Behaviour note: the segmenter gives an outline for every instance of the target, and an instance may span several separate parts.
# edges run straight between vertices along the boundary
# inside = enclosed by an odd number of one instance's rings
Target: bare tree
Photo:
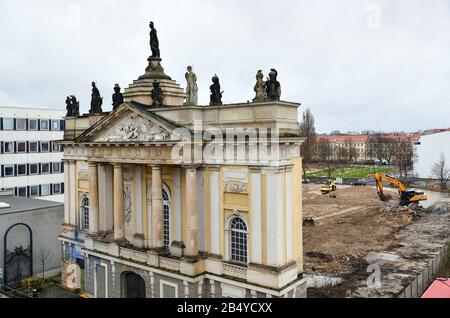
[[[315,149],[317,150],[317,154],[316,155],[319,161],[329,161],[331,154],[332,151],[330,143],[326,141],[321,139],[317,144]]]
[[[376,158],[379,162],[382,162],[385,158],[385,146],[384,141],[382,136],[376,136],[373,141],[373,151]]]
[[[301,145],[301,151],[303,159],[303,169],[304,179],[306,179],[306,175],[307,169],[313,158],[313,154],[315,146],[316,141],[315,122],[314,117],[309,108],[308,108],[303,115],[303,119],[300,125],[300,132],[302,137],[306,138],[305,142]]]
[[[45,273],[46,265],[52,260],[53,256],[50,250],[49,250],[42,248],[41,248],[37,256],[36,255],[37,260],[41,266],[42,274],[42,278],[45,278]]]
[[[410,141],[404,141],[397,144],[395,148],[395,163],[399,172],[401,176],[407,177],[409,171],[413,169],[414,162],[417,160],[417,154],[414,147]]]
[[[447,167],[447,165],[446,161],[445,154],[442,152],[440,156],[439,161],[433,165],[432,170],[432,176],[436,178],[440,181],[441,185],[441,190],[446,190],[447,186],[446,188],[447,183],[450,179],[450,168]]]
[[[346,147],[342,146],[337,149],[337,161],[340,163],[346,164],[348,161],[348,151]]]
[[[348,160],[350,163],[358,161],[357,160],[357,150],[355,146],[351,144],[348,150]]]

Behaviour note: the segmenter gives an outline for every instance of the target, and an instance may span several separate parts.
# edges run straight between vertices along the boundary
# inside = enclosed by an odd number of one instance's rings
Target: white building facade
[[[435,178],[431,172],[433,165],[438,162],[442,153],[444,153],[445,159],[446,157],[447,166],[450,166],[450,130],[427,135],[423,135],[420,140],[420,144],[416,146],[418,158],[414,168],[414,173],[416,177],[423,178]]]
[[[64,166],[62,162],[64,148],[55,142],[63,139],[65,111],[52,109],[20,108],[0,107],[0,174],[0,190],[12,190],[15,196],[36,198],[60,202],[64,202]]]

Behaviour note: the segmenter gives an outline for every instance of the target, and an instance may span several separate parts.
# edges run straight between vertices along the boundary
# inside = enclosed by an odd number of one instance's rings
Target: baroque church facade
[[[111,112],[93,113],[82,115],[71,113],[65,120],[64,152],[65,176],[65,217],[60,236],[64,263],[78,261],[83,264],[85,290],[89,298],[186,298],[233,297],[239,298],[306,297],[306,282],[303,272],[301,172],[302,168],[300,146],[303,141],[299,134],[298,111],[301,104],[276,100],[264,100],[239,104],[200,106],[183,103],[186,97],[183,89],[163,71],[160,57],[150,57],[147,71],[125,90],[122,103]],[[162,92],[162,104],[155,106],[155,86]]]

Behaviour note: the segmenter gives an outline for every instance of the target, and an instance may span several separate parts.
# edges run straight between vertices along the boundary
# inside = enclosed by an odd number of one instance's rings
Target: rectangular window
[[[12,118],[4,118],[3,121],[3,129],[6,130],[14,130],[14,119]]]
[[[59,131],[60,129],[60,124],[59,120],[53,120],[51,121],[52,125],[52,130],[55,131]]]
[[[61,171],[61,163],[53,163],[53,170],[52,168],[53,173],[60,173]]]
[[[21,197],[27,197],[27,188],[25,187],[21,187],[19,188],[18,189],[18,196]]]
[[[9,177],[14,176],[14,166],[10,165],[5,165],[4,168],[4,175],[5,177]]]
[[[39,174],[39,169],[38,164],[30,164],[29,167],[29,172],[32,176],[33,175]]]
[[[16,130],[20,130],[23,131],[27,129],[27,120],[25,119],[16,119]]]
[[[46,184],[47,185],[42,185],[41,188],[41,196],[46,196],[50,195],[50,185]]]
[[[29,145],[29,151],[32,153],[37,153],[39,149],[38,148],[38,142],[30,142]]]
[[[26,142],[17,142],[17,152],[20,153],[26,153],[27,151]]]
[[[60,152],[60,147],[56,142],[52,142],[52,152]]]
[[[14,153],[14,142],[4,142],[4,153]]]
[[[39,186],[30,186],[30,196],[33,197],[38,197],[39,195]]]
[[[24,164],[20,164],[22,165],[17,165],[17,175],[20,176],[27,175],[27,166]]]
[[[41,142],[41,152],[49,152],[50,150],[50,142],[47,141],[43,142],[45,141]]]
[[[38,120],[36,119],[29,119],[29,130],[38,130]]]
[[[41,130],[49,130],[49,121],[47,120],[42,120],[41,118],[40,122],[40,126]]]
[[[61,192],[61,184],[53,184],[53,194],[60,194]]]
[[[41,172],[42,174],[46,174],[50,173],[50,164],[48,163],[42,163],[41,166]]]

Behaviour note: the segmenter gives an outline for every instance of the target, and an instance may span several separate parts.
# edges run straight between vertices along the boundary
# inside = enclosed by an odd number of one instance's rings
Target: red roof
[[[450,279],[442,279],[440,278],[436,280],[422,296],[421,298],[449,298],[450,300]]]
[[[421,134],[415,133],[416,134],[412,134],[411,137],[411,141],[416,142],[420,140],[421,138]]]
[[[322,141],[332,143],[343,142],[341,143],[350,142],[366,142],[370,136],[366,135],[318,135],[317,137],[317,141]]]

